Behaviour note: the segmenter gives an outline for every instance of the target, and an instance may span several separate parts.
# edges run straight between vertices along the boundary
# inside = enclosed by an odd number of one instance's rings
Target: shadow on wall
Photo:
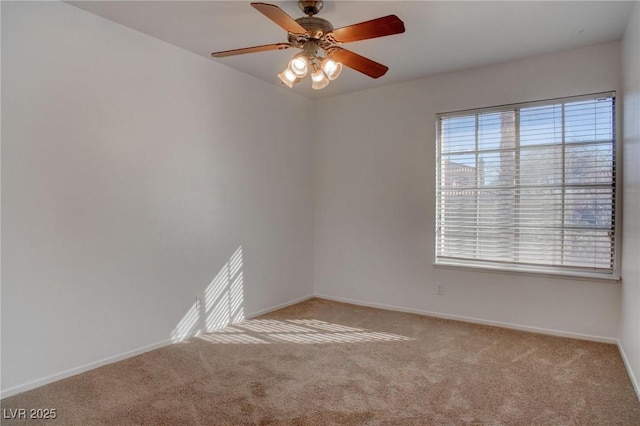
[[[220,329],[231,324],[236,324],[244,320],[243,267],[243,253],[241,245],[223,266],[204,291],[204,304],[197,300],[189,309],[171,333],[171,340],[175,343],[200,334],[204,331],[208,332]]]

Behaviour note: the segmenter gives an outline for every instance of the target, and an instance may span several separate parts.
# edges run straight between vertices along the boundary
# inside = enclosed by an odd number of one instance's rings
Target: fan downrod
[[[323,5],[323,1],[307,1],[299,0],[298,3],[300,9],[306,14],[310,17],[318,13],[322,9]]]

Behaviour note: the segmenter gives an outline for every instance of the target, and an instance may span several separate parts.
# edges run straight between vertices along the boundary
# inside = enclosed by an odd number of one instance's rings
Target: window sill
[[[619,282],[621,278],[617,275],[609,275],[593,273],[565,271],[560,272],[521,267],[514,267],[510,268],[501,266],[483,265],[475,265],[459,262],[439,262],[433,264],[434,268],[470,271],[489,273],[494,273],[540,277],[558,279],[575,280],[579,280],[597,282]]]

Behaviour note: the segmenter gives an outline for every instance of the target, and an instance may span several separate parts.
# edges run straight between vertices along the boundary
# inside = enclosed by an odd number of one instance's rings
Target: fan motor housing
[[[324,19],[316,17],[310,16],[312,17],[302,17],[294,20],[307,30],[309,37],[313,39],[321,39],[324,35],[333,30],[332,24],[328,21]],[[289,41],[296,40],[294,35],[289,35]]]

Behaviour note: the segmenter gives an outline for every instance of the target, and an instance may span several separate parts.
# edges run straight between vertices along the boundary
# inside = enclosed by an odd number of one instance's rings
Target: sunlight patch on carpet
[[[289,320],[255,319],[233,325],[199,336],[199,338],[210,343],[223,344],[256,344],[279,343],[314,344],[340,343],[387,342],[408,341],[415,340],[408,337],[390,333],[371,331],[313,319],[293,319]]]

